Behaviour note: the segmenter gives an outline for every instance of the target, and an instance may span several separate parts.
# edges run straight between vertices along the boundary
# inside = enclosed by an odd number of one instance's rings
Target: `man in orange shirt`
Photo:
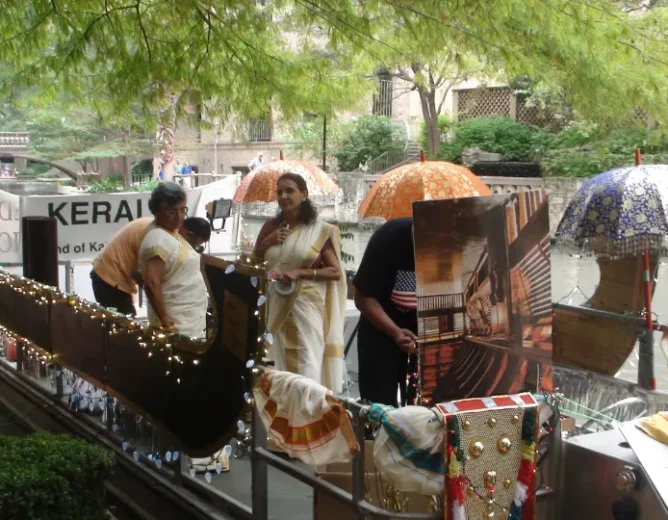
[[[95,300],[102,306],[115,309],[120,313],[127,315],[136,315],[133,295],[137,293],[137,285],[140,280],[140,276],[138,272],[138,254],[143,238],[154,225],[153,217],[144,217],[130,222],[115,234],[107,243],[93,262],[93,269],[90,273]],[[183,224],[180,233],[190,244],[196,250],[209,240],[211,232],[209,222],[204,219],[194,217],[186,219]]]

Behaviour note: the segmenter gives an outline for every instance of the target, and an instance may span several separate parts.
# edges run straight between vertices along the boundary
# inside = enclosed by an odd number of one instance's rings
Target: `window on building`
[[[252,142],[267,142],[272,140],[272,126],[270,118],[265,118],[261,119],[254,119],[249,122],[249,132],[248,139]]]
[[[383,116],[392,117],[393,93],[393,82],[391,76],[387,73],[380,73],[378,76],[378,88],[373,97],[372,114]]]

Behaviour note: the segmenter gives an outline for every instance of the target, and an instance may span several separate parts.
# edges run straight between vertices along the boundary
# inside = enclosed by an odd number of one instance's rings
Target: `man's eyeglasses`
[[[187,214],[189,209],[188,207],[184,207],[182,208],[174,208],[168,209],[167,208],[166,213],[171,216],[179,214]]]

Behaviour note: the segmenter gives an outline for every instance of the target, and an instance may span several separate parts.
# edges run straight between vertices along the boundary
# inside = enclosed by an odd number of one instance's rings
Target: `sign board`
[[[19,263],[21,259],[20,226],[20,197],[16,195],[0,190],[0,266],[3,263]]]
[[[137,218],[149,216],[148,202],[151,192],[136,192],[89,194],[32,196],[21,197],[0,190],[0,264],[21,263],[21,238],[20,221],[22,216],[51,217],[56,219],[58,226],[59,261],[88,260],[94,259],[109,239],[127,223]],[[189,216],[206,217],[205,206],[207,202],[220,198],[232,198],[238,184],[238,177],[229,177],[217,182],[193,189],[187,189],[187,204],[189,208]]]

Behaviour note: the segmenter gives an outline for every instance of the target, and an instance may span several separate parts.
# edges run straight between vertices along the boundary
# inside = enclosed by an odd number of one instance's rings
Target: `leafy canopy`
[[[300,118],[303,112],[327,113],[362,102],[371,82],[361,81],[382,66],[389,70],[420,63],[414,82],[429,83],[435,66],[439,75],[470,68],[472,62],[481,76],[511,78],[527,76],[563,88],[570,101],[585,118],[618,120],[640,107],[660,121],[668,120],[666,97],[668,16],[664,7],[626,13],[625,4],[601,0],[440,0],[272,0],[266,9],[253,0],[91,0],[5,0],[0,21],[0,61],[8,74],[0,78],[0,91],[7,95],[27,86],[42,86],[46,96],[64,89],[80,99],[87,98],[103,113],[127,114],[134,100],[140,100],[147,114],[182,109],[185,101],[206,100],[210,113],[226,117],[233,112],[250,117],[263,117],[269,106],[278,107],[287,119]]]

